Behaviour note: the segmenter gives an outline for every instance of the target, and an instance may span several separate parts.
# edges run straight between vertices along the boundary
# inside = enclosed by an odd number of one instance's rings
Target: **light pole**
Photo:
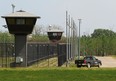
[[[81,20],[83,19],[78,19],[79,21],[79,30],[78,43],[78,61],[80,58],[80,32]]]

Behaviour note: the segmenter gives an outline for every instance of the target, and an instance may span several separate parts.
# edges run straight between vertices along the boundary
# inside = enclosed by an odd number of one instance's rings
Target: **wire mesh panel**
[[[29,66],[35,63],[37,63],[43,60],[47,61],[46,62],[47,67],[48,66],[52,66],[49,64],[52,64],[53,66],[53,64],[57,66],[57,65],[60,66],[66,61],[66,44],[61,44],[55,45],[57,44],[43,43],[28,43],[27,46],[27,65]],[[15,58],[16,59],[14,47],[15,47],[14,44],[15,43],[0,43],[0,67],[15,67],[15,60],[16,62]],[[58,56],[58,61],[57,59]],[[53,58],[52,60],[50,59]],[[59,64],[54,64],[57,63]],[[56,62],[57,61],[59,62]]]
[[[57,46],[53,46],[48,43],[28,43],[27,48],[28,49],[27,54],[27,59],[28,65],[30,65],[36,62],[40,62],[39,61],[44,59],[48,59],[58,54],[56,53],[57,49],[56,51]]]
[[[66,44],[58,44],[58,66],[62,66],[66,61]]]
[[[32,64],[32,63],[36,62],[41,59],[45,58],[47,56],[48,48],[48,44],[44,44],[34,43],[28,43],[27,48],[28,49],[27,54],[27,59],[28,65]]]
[[[10,67],[10,63],[14,62],[15,60],[14,48],[14,44],[12,43],[0,43],[0,67]]]

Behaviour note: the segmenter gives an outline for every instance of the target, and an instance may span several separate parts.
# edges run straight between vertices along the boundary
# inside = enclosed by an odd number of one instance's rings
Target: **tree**
[[[35,25],[34,29],[33,34],[37,35],[41,36],[39,35],[44,35],[46,31],[45,32],[45,27],[42,25]]]
[[[11,33],[10,35],[9,32],[0,32],[0,42],[3,43],[10,42],[14,42],[14,37]]]
[[[116,54],[116,49],[115,51],[116,45],[116,41],[115,43],[116,39],[116,33],[110,30],[106,29],[95,29],[93,33],[92,32],[91,36],[87,37],[88,36],[82,36],[82,39],[86,37],[86,40],[84,41],[80,41],[83,43],[81,43],[83,47],[87,47],[85,48],[88,49],[88,54],[92,53],[90,54],[95,55],[100,55],[104,56],[105,55],[109,55]],[[83,46],[84,44],[85,46]]]
[[[90,35],[95,38],[97,37],[101,37],[105,36],[109,37],[113,36],[111,37],[116,36],[116,33],[110,30],[106,29],[95,29],[93,33]]]

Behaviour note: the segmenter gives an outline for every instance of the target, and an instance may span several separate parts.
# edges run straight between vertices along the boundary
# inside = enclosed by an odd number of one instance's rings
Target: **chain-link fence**
[[[9,67],[11,62],[15,61],[15,57],[14,48],[14,44],[12,43],[0,43],[0,67]]]
[[[70,60],[74,60],[78,53],[76,52],[80,51],[76,48],[80,47],[78,45],[77,32],[77,27],[74,20],[73,19],[68,13],[66,10],[66,40],[67,38],[66,45],[67,43],[66,48],[66,57],[67,63],[68,65]]]
[[[28,51],[27,53],[28,55],[27,54],[28,59],[27,57],[28,61],[28,65],[30,65],[34,63],[35,62],[37,62],[41,60],[46,59],[57,56],[57,49],[56,51],[57,47],[56,45],[53,46],[48,43],[28,43],[28,47],[27,45],[28,49],[27,47]]]
[[[52,64],[55,66],[60,66],[64,63],[66,62],[66,44],[58,44],[42,43],[28,43],[27,46],[27,65],[30,66],[34,65],[39,66],[41,66],[46,65],[43,67],[52,66]],[[11,67],[11,65],[14,61],[15,63],[15,48],[14,43],[0,43],[0,67]],[[45,62],[45,64],[40,63],[44,60]],[[54,64],[55,63],[57,64]]]

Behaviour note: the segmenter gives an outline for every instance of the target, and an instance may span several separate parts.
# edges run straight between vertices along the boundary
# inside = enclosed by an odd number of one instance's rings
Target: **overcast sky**
[[[2,16],[8,14],[12,12],[12,9],[11,4],[13,4],[17,7],[15,7],[15,11],[19,10],[21,9],[39,16],[41,16],[41,19],[38,19],[37,23],[36,24],[47,26],[50,25],[56,25],[61,26],[64,30],[65,32],[65,17],[66,9],[68,12],[75,21],[78,27],[78,19],[82,19],[81,28],[81,34],[90,34],[92,33],[94,29],[100,28],[105,29],[110,29],[116,32],[116,0],[0,0],[0,16]],[[0,30],[2,31],[7,30],[2,27],[5,23],[4,19],[0,18]]]

